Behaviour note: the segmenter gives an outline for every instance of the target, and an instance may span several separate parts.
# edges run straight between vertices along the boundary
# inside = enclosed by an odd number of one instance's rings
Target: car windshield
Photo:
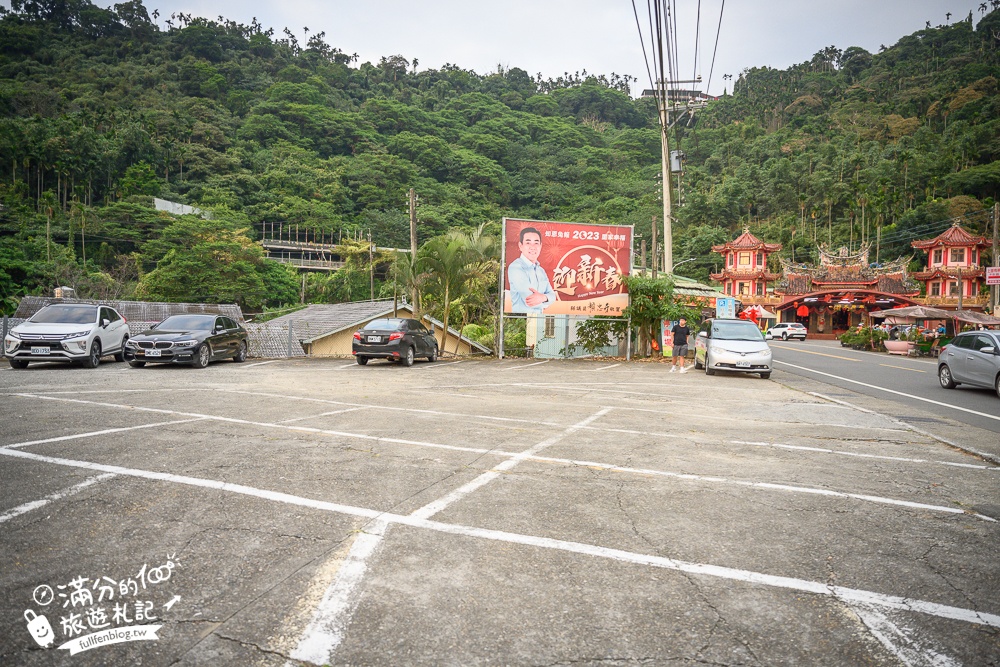
[[[364,330],[396,330],[401,328],[403,320],[399,319],[378,319],[370,322],[363,327]]]
[[[56,323],[89,324],[96,323],[97,307],[88,305],[52,305],[44,308],[31,317],[29,321],[36,323]]]
[[[161,322],[155,328],[167,331],[194,330],[211,330],[214,326],[215,320],[215,316],[198,315],[175,315],[167,318]]]
[[[740,340],[757,341],[764,339],[759,329],[751,323],[737,320],[731,321],[714,321],[712,325],[712,338],[724,340]]]

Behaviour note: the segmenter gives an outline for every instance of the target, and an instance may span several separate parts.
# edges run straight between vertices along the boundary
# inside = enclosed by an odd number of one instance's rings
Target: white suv
[[[89,368],[97,368],[103,355],[113,354],[116,361],[123,361],[129,330],[125,319],[115,310],[106,306],[76,303],[49,304],[40,310],[28,320],[13,328],[4,339],[4,351],[13,369],[26,369],[30,361],[54,361],[77,362]]]
[[[785,340],[798,338],[804,341],[807,336],[807,328],[799,322],[785,322],[775,324],[768,330],[765,336],[766,339],[778,339]]]

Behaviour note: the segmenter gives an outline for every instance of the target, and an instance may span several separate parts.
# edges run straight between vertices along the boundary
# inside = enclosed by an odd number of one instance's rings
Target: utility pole
[[[669,274],[673,271],[672,248],[672,217],[670,177],[669,140],[669,115],[667,105],[665,82],[661,82],[660,93],[661,156],[661,160],[663,195],[663,226],[664,270]],[[653,224],[653,235],[654,257],[656,249],[656,225]],[[654,261],[653,270],[653,278],[656,279],[656,266],[658,262]]]
[[[411,270],[415,268],[418,249],[417,232],[416,203],[416,199],[415,188],[409,189],[409,207],[411,260],[410,261]],[[419,319],[421,314],[417,311],[418,297],[415,279],[411,288],[411,306],[414,317]]]
[[[663,269],[665,273],[672,274],[674,266],[672,256],[672,214],[670,176],[671,172],[669,142],[668,136],[670,127],[667,93],[667,86],[672,84],[693,83],[701,83],[700,76],[694,80],[673,81],[659,80],[659,108],[661,132],[661,160],[663,195],[663,236],[664,258]]]
[[[992,241],[993,263],[993,267],[1000,267],[1000,234],[998,234],[998,222],[1000,222],[1000,200],[994,203],[993,216],[993,236]],[[1000,302],[1000,286],[996,285],[990,286],[991,294],[991,313],[995,318],[997,315],[997,307]]]
[[[657,255],[658,248],[657,247],[657,231],[656,216],[652,216],[652,231],[652,278],[655,280],[657,276],[657,267],[659,263],[659,259]]]
[[[370,300],[374,301],[374,273],[373,250],[371,231],[369,229],[368,234],[369,258],[370,280]]]

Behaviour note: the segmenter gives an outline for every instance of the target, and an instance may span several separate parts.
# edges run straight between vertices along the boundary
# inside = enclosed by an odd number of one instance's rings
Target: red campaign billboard
[[[554,314],[619,316],[628,305],[628,293],[621,278],[630,274],[632,247],[632,227],[511,219],[504,218],[504,257],[503,264],[504,314]]]

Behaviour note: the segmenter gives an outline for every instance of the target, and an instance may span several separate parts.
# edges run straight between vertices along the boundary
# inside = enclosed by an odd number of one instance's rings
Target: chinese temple
[[[815,334],[836,334],[858,324],[866,312],[916,304],[914,298],[920,294],[919,284],[908,277],[906,267],[909,259],[901,258],[891,262],[873,265],[869,261],[870,246],[866,245],[852,254],[845,247],[833,252],[821,244],[819,251],[820,261],[818,267],[779,258],[782,273],[773,273],[768,268],[768,256],[782,248],[781,244],[765,243],[746,230],[735,241],[713,247],[713,251],[722,254],[724,270],[710,276],[722,284],[722,292],[737,297],[743,306],[757,305],[774,310],[781,321],[799,321]]]
[[[870,244],[865,244],[856,252],[849,252],[847,248],[841,248],[834,254],[824,244],[819,247],[820,262],[818,266],[798,264],[782,259],[783,276],[774,289],[781,301],[775,308],[782,313],[782,321],[797,321],[803,324],[812,332],[837,334],[860,323],[867,312],[917,304],[914,298],[920,294],[919,284],[907,275],[908,257],[875,265],[869,262]]]
[[[723,245],[713,246],[712,251],[723,255],[724,267],[722,273],[710,274],[712,279],[722,283],[724,294],[731,296],[738,296],[745,301],[751,296],[762,297],[769,294],[768,285],[772,286],[782,276],[768,271],[768,254],[781,250],[782,245],[765,243],[750,233],[749,228],[744,228],[743,234],[733,241]]]
[[[914,278],[924,283],[926,297],[922,300],[926,305],[949,309],[983,310],[987,297],[981,297],[980,292],[985,283],[985,271],[983,263],[983,250],[991,245],[984,237],[971,235],[956,222],[947,230],[933,239],[913,241],[911,245],[916,249],[927,252],[927,265],[925,270],[913,274]]]

